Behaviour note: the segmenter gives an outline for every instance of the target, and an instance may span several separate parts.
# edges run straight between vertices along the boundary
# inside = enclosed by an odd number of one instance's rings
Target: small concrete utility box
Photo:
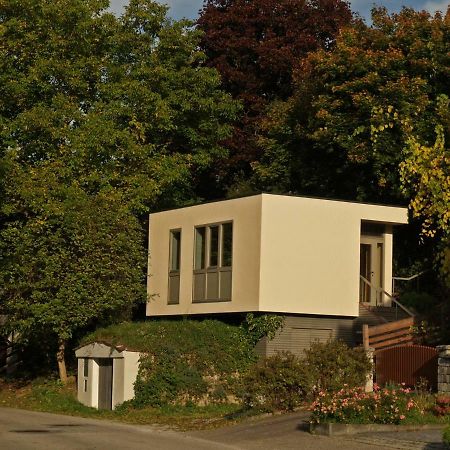
[[[140,353],[135,351],[131,351],[122,346],[112,346],[108,344],[99,342],[92,342],[76,349],[75,353],[78,360],[78,400],[84,405],[100,409],[113,409],[118,405],[134,397],[134,383],[138,374],[139,366]]]

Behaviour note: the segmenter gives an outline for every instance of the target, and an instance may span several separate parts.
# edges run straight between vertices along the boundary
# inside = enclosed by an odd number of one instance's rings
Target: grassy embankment
[[[125,405],[114,411],[99,410],[82,405],[76,399],[76,391],[75,380],[72,376],[65,387],[58,380],[49,380],[39,379],[32,381],[5,380],[0,379],[0,407],[9,407],[98,419],[116,420],[127,423],[140,424],[154,424],[168,426],[181,430],[213,428],[234,422],[246,416],[240,412],[240,406],[224,404],[200,407],[196,406],[168,406],[157,408],[135,408]]]

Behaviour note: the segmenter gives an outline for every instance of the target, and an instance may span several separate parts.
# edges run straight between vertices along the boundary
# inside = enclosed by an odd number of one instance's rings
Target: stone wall
[[[438,353],[438,394],[450,394],[450,345],[442,345],[437,347]]]

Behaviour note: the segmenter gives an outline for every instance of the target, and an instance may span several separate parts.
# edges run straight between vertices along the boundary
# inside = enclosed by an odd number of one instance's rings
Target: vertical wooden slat
[[[376,382],[382,385],[389,382],[400,383],[405,383],[407,386],[414,387],[422,378],[427,380],[430,388],[435,390],[437,386],[437,370],[438,354],[436,348],[416,345],[403,345],[376,351]]]

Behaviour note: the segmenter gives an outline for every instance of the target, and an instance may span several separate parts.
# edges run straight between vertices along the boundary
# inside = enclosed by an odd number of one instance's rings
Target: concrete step
[[[403,319],[410,317],[407,313],[400,308],[396,307],[380,306],[373,306],[369,304],[359,303],[359,317],[355,318],[353,322],[353,328],[354,340],[357,345],[362,343],[362,327],[364,323],[370,326],[379,325]]]

